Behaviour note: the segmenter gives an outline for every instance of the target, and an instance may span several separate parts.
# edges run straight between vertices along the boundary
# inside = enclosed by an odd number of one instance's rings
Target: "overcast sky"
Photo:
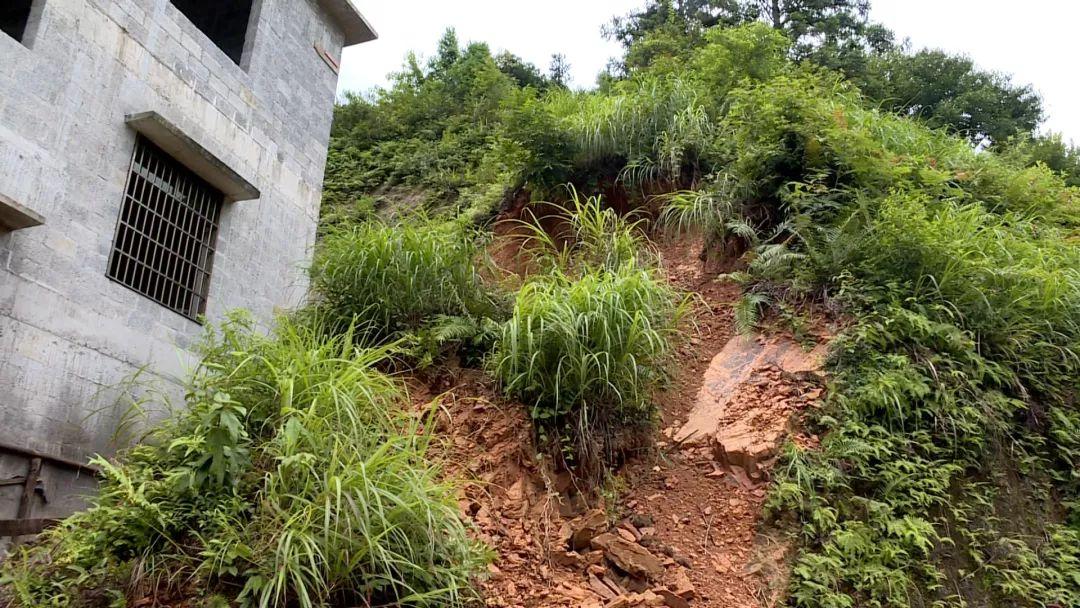
[[[348,49],[344,55],[340,90],[365,90],[386,84],[388,74],[399,69],[410,49],[430,57],[443,30],[453,25],[462,41],[487,41],[496,52],[507,49],[546,70],[552,53],[564,53],[573,67],[573,86],[590,87],[610,58],[620,54],[618,45],[604,40],[599,29],[616,14],[623,14],[643,4],[643,0],[548,0],[541,2],[514,0],[396,0],[353,0],[380,34],[380,40]],[[1077,27],[1080,22],[1080,2],[1073,0],[934,0],[874,0],[874,19],[893,29],[900,38],[908,37],[916,48],[929,47],[968,54],[982,67],[1014,74],[1015,81],[1033,84],[1043,97],[1049,117],[1045,129],[1063,132],[1067,138],[1080,144],[1080,76],[1076,64],[1080,58]]]

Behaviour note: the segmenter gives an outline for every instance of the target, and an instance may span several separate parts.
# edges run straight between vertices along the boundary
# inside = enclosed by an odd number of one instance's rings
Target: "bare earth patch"
[[[737,287],[718,283],[697,258],[697,243],[676,242],[663,246],[662,259],[671,282],[700,296],[693,313],[696,329],[678,353],[677,372],[669,389],[656,397],[662,409],[655,451],[637,456],[619,471],[622,491],[608,494],[609,505],[590,503],[576,489],[568,475],[553,472],[534,447],[531,422],[523,405],[500,398],[490,380],[477,370],[450,370],[436,380],[410,382],[413,399],[420,406],[440,399],[437,434],[443,442],[447,474],[467,481],[460,495],[461,512],[476,525],[477,535],[497,554],[481,587],[487,606],[569,606],[621,608],[644,606],[746,608],[774,606],[786,575],[787,546],[760,533],[769,469],[782,442],[788,437],[801,410],[815,405],[822,392],[816,374],[823,350],[808,351],[783,337],[748,339],[733,336],[732,307],[739,295]]]

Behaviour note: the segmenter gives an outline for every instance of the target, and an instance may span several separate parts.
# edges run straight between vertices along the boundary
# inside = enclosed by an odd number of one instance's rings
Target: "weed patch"
[[[593,484],[599,484],[608,469],[630,451],[647,446],[657,410],[651,396],[667,377],[667,366],[686,308],[685,301],[658,272],[654,258],[642,238],[639,223],[606,207],[600,197],[582,197],[571,186],[568,206],[546,205],[556,210],[557,234],[548,233],[538,222],[525,225],[530,235],[530,249],[547,270],[531,278],[519,291],[510,320],[504,324],[488,365],[505,392],[527,404],[544,444],[552,448],[559,458]]]
[[[192,379],[185,409],[154,431],[147,442],[123,453],[114,461],[96,460],[106,475],[92,509],[73,516],[5,564],[3,576],[16,606],[126,606],[144,598],[196,597],[218,593],[238,599],[241,605],[267,607],[347,605],[464,606],[473,595],[470,579],[484,563],[486,553],[470,539],[459,516],[453,487],[439,480],[439,470],[426,458],[429,426],[398,409],[399,387],[375,368],[389,355],[385,349],[359,349],[349,331],[328,340],[325,329],[283,319],[273,336],[261,337],[244,321],[233,320],[205,342],[203,362]]]
[[[369,222],[331,232],[321,242],[311,271],[315,308],[330,321],[331,331],[337,333],[356,324],[356,335],[362,339],[382,343],[405,337],[418,347],[420,356],[429,356],[447,343],[485,342],[485,336],[491,335],[490,319],[499,319],[505,303],[482,279],[483,257],[480,234],[455,222],[412,219],[395,223]]]

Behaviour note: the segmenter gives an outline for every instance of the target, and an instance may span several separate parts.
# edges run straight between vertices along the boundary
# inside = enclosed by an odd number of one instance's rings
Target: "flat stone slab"
[[[708,445],[716,436],[729,404],[739,393],[756,372],[772,368],[777,368],[789,374],[802,374],[818,372],[821,368],[828,348],[823,343],[809,352],[791,339],[774,337],[769,338],[737,336],[731,339],[713,360],[705,374],[705,378],[687,422],[674,435],[675,442],[690,445]]]

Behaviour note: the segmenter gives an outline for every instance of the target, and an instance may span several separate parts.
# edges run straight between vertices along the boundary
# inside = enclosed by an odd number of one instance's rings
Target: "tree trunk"
[[[781,0],[771,0],[771,22],[773,28],[779,30],[783,29],[783,15],[781,5]]]

